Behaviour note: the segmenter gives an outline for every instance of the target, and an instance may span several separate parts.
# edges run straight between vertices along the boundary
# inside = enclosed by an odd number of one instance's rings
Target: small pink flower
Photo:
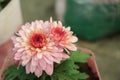
[[[74,32],[70,31],[70,27],[64,28],[66,27],[62,26],[62,24],[59,20],[58,24],[57,22],[52,22],[51,20],[51,40],[52,38],[56,45],[57,45],[63,48],[66,48],[70,50],[75,51],[77,50],[77,48],[73,43],[77,42],[78,40],[79,39],[75,36],[73,36],[73,33]]]
[[[22,26],[20,30],[18,32],[16,37],[15,35],[12,39],[14,44],[13,53],[14,51],[14,59],[19,61],[21,65],[26,67],[26,73],[35,73],[36,76],[39,77],[41,76],[43,71],[45,71],[48,75],[52,75],[53,73],[53,67],[54,62],[59,63],[60,63],[60,61],[64,60],[70,57],[65,53],[64,52],[62,47],[60,47],[56,46],[56,42],[57,43],[61,46],[65,47],[71,50],[76,50],[76,47],[71,43],[77,41],[77,38],[74,36],[72,36],[72,33],[69,28],[66,29],[59,24],[58,27],[54,25],[56,24],[54,22],[53,25],[52,30],[50,30],[51,28],[51,24],[53,23],[46,21],[47,22],[39,21],[35,21],[30,24],[28,23]],[[51,39],[53,37],[50,37],[51,34],[56,37],[55,38],[54,41]],[[51,31],[53,32],[50,32]],[[63,35],[60,35],[61,34]],[[73,48],[75,49],[72,49]]]

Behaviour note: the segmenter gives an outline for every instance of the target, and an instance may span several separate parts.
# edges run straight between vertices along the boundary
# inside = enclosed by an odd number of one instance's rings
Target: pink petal
[[[36,67],[38,63],[38,60],[34,59],[37,57],[33,57],[31,61],[30,70],[32,73],[34,72]]]
[[[38,22],[40,21],[35,21],[35,25],[36,23],[35,27],[38,29],[41,29],[42,27],[42,25]]]
[[[30,63],[26,65],[26,73],[29,74],[30,72]]]
[[[50,54],[53,56],[53,61],[57,63],[61,63],[60,62],[63,58],[62,59],[63,55],[60,53],[54,53]]]
[[[60,21],[58,21],[58,25],[61,26],[62,26],[62,22]]]
[[[20,35],[18,36],[22,36],[26,37],[25,32],[22,30],[20,30],[18,34]]]
[[[52,75],[53,73],[53,64],[47,64],[46,70],[45,71],[48,75]]]
[[[62,57],[61,53],[52,53],[51,55],[58,58],[58,57]]]
[[[66,45],[66,48],[70,49],[68,50],[76,51],[77,49],[77,47],[73,44],[69,44],[71,45]]]
[[[21,47],[21,44],[19,43],[17,43],[13,46],[17,47]]]
[[[59,64],[62,59],[63,58],[59,58],[53,57],[53,61]]]
[[[19,60],[26,57],[22,56],[25,55],[25,52],[23,51],[24,52],[16,51],[16,53],[14,49],[15,54],[14,58],[15,60]]]
[[[35,71],[35,75],[38,77],[40,77],[42,74],[42,70],[40,66],[38,65]]]
[[[11,40],[14,42],[12,43],[16,43],[16,36],[12,36],[14,37],[11,37]]]
[[[49,55],[53,53],[46,52],[45,51],[44,58],[48,64],[52,64],[53,63],[53,59],[51,55]]]
[[[49,60],[48,58],[44,57],[44,60],[49,64],[53,64],[53,61]]]
[[[71,30],[71,27],[67,27],[66,30],[69,31]]]
[[[54,47],[53,53],[54,52],[63,52],[63,48],[62,48],[58,46],[59,47]]]
[[[42,70],[45,70],[47,66],[46,67],[46,63],[44,59],[45,58],[43,58],[39,60],[39,64]]]
[[[15,53],[14,59],[16,60],[20,60],[22,56],[22,53]]]
[[[32,58],[28,55],[27,55],[22,62],[22,66],[25,66],[31,59]]]
[[[40,59],[42,58],[42,53],[37,53],[37,58]]]
[[[47,32],[50,30],[50,26],[51,27],[49,22],[47,21],[45,21],[43,29]]]
[[[64,60],[69,58],[69,56],[67,54],[63,53],[62,52],[62,57]]]
[[[76,36],[72,36],[70,39],[70,42],[74,43],[78,41],[78,38]]]
[[[57,27],[57,22],[55,20],[53,23],[54,28],[55,27]]]
[[[25,49],[24,48],[20,48],[16,51],[19,53],[23,52]]]
[[[21,42],[22,41],[21,37],[17,37],[16,40],[16,41]]]

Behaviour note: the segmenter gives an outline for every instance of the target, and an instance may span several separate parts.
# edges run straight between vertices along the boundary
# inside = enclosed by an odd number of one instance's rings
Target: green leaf
[[[16,68],[16,66],[11,66],[10,65],[9,70],[6,71],[5,74],[6,75],[5,80],[14,80],[18,75]]]
[[[87,61],[87,60],[90,56],[90,54],[79,52],[81,51],[75,51],[71,54],[70,59],[76,62],[79,62],[83,63]]]
[[[43,75],[40,77],[39,78],[34,75],[33,73],[27,74],[26,75],[25,67],[21,66],[20,65],[18,69],[18,67],[14,65],[15,66],[10,66],[5,72],[5,80],[46,80],[50,80],[50,78],[47,74],[43,72]],[[44,78],[45,79],[43,79],[43,78]]]
[[[0,0],[0,2],[3,2],[5,0]]]
[[[86,75],[86,73],[82,73],[78,75],[80,78],[81,79],[86,79],[90,76]]]
[[[74,63],[76,62],[69,60],[67,60],[62,63],[63,64],[57,65],[57,66],[54,71],[54,73],[51,77],[51,80],[83,80],[89,77],[88,76],[88,75],[84,73],[85,74],[79,72],[81,71],[78,71],[79,67]]]
[[[88,75],[84,73],[82,73],[78,70],[79,68],[79,66],[74,63],[78,62],[83,63],[84,61],[84,63],[88,60],[86,59],[90,57],[90,55],[88,54],[78,52],[80,51],[76,51],[74,52],[70,55],[70,59],[64,61],[60,64],[56,64],[55,67],[53,75],[51,76],[51,80],[84,80],[88,78]]]
[[[10,66],[5,72],[5,80],[17,80],[15,79],[20,80],[33,80],[37,77],[33,74],[26,74],[25,68],[21,66],[20,65],[18,69],[17,66],[13,65],[15,66]]]
[[[1,12],[2,8],[0,5],[0,10]]]

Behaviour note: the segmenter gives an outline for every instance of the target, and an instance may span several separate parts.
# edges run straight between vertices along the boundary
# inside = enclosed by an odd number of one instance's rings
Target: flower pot
[[[80,48],[81,51],[85,53],[91,54],[91,58],[88,59],[87,64],[82,65],[84,66],[88,66],[86,67],[85,68],[83,71],[87,71],[85,72],[88,73],[90,76],[88,80],[101,80],[101,77],[97,66],[94,54],[92,51],[85,48]]]
[[[0,37],[1,35],[0,40],[0,45],[5,42],[9,39],[12,34],[13,36],[13,34],[16,30],[18,26],[22,24],[22,18],[20,4],[20,0],[11,0],[7,5],[0,13]]]
[[[12,49],[13,45],[11,40],[9,40],[4,43],[5,44],[0,45],[0,80],[3,80],[3,75],[2,75],[5,69],[7,69],[7,67],[13,64],[15,64],[15,62],[13,58]]]
[[[1,52],[0,57],[0,80],[4,80],[4,75],[3,74],[6,69],[10,66],[13,65],[18,64],[19,63],[15,61],[13,57],[12,48],[13,48],[13,44],[11,39],[8,40],[1,45],[0,46],[0,54]]]
[[[13,45],[11,40],[8,40],[8,41],[1,45],[0,48],[0,53],[4,53],[5,54],[1,54],[0,57],[0,69],[1,67],[0,72],[0,80],[3,80],[3,75],[2,75],[5,69],[7,69],[7,67],[11,65],[17,63],[13,60],[12,49]],[[98,68],[96,62],[95,57],[93,52],[85,48],[80,48],[80,49],[82,52],[91,54],[91,58],[88,59],[87,64],[77,64],[84,67],[82,68],[83,70],[81,71],[85,72],[90,75],[90,78],[87,80],[101,80],[101,79]]]

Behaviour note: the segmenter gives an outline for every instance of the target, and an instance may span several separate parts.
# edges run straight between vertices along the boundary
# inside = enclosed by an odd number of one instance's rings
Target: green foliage
[[[3,2],[5,0],[0,0],[0,2]]]
[[[62,63],[58,65],[58,63],[55,68],[54,73],[51,77],[51,80],[84,80],[89,77],[88,76],[88,75],[84,73],[81,73],[79,70],[78,72],[79,66],[74,63],[78,62],[81,63],[85,63],[88,57],[89,59],[90,55],[89,54],[85,54],[81,53],[78,51],[74,52],[73,52],[70,57],[71,58],[67,60],[62,62]]]
[[[74,32],[78,37],[89,40],[95,41],[102,38],[117,32],[120,32],[120,26],[119,28],[120,24],[120,0],[66,0],[66,10],[63,20],[64,18],[64,25],[67,26],[71,26],[72,31],[74,31]]]
[[[33,80],[37,77],[32,74],[27,74],[26,75],[25,68],[21,66],[20,65],[18,69],[17,66],[10,66],[5,72],[5,80]]]
[[[2,9],[0,5],[0,7],[0,12]]]
[[[1,3],[0,5],[0,12],[2,10]],[[5,0],[0,0],[0,3],[4,1]]]
[[[5,80],[84,80],[89,77],[88,76],[86,73],[82,73],[78,70],[79,68],[79,67],[76,63],[76,62],[81,63],[85,63],[88,57],[89,59],[90,55],[88,54],[81,53],[78,51],[76,51],[71,54],[69,59],[62,62],[60,63],[62,64],[55,64],[54,67],[54,72],[52,76],[48,76],[44,71],[43,74],[40,78],[38,78],[33,74],[29,73],[31,74],[26,74],[25,68],[21,66],[19,66],[19,68],[16,66],[10,66],[5,72]]]
[[[75,62],[78,62],[83,63],[87,61],[87,60],[90,56],[90,54],[84,53],[79,51],[75,51],[71,54],[70,59],[71,60]]]

